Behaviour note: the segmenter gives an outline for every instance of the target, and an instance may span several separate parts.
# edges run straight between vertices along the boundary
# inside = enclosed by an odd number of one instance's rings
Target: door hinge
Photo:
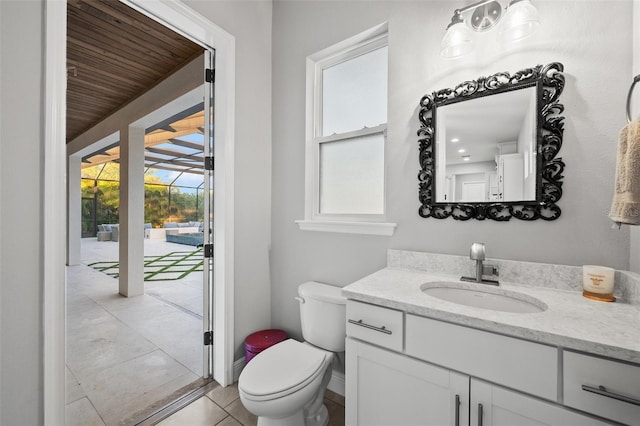
[[[206,69],[205,74],[205,81],[208,83],[214,83],[215,81],[215,69]]]
[[[213,332],[211,331],[206,331],[204,334],[204,344],[205,346],[212,345],[213,343]]]
[[[213,244],[205,244],[203,247],[204,254],[204,258],[212,258],[213,256]]]
[[[205,170],[209,170],[210,171],[214,170],[214,157],[212,156],[208,157],[205,157],[205,161],[204,164]]]

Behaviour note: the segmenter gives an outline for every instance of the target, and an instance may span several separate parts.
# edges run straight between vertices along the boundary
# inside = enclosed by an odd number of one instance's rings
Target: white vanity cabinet
[[[346,424],[371,426],[412,425],[434,426],[453,425],[469,425],[469,377],[384,349],[348,337],[346,349],[347,356],[346,367],[347,372],[346,393]]]
[[[484,381],[472,378],[470,382],[470,426],[547,426],[551,425],[562,426],[604,426],[608,424],[557,405],[513,391],[504,388]]]
[[[640,367],[636,365],[610,360],[569,351],[563,351],[563,358],[564,365],[563,374],[564,404],[586,412],[597,414],[628,425],[640,425]]]
[[[346,387],[346,424],[368,426],[381,425],[394,426],[417,425],[458,426],[520,426],[552,425],[563,426],[594,426],[607,424],[587,415],[574,411],[559,404],[559,348],[553,347],[405,313],[401,311],[349,300],[347,304]]]

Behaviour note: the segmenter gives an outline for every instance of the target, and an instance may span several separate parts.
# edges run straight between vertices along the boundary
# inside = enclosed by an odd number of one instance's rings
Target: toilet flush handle
[[[304,304],[305,302],[306,301],[302,298],[297,296],[293,298],[298,301],[300,304]]]

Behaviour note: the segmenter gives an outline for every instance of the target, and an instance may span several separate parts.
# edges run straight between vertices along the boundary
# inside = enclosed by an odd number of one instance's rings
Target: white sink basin
[[[545,311],[548,307],[545,303],[537,299],[527,295],[509,291],[483,284],[476,284],[457,282],[443,282],[428,282],[421,286],[421,291],[429,296],[457,304],[478,308],[511,313],[536,313]]]

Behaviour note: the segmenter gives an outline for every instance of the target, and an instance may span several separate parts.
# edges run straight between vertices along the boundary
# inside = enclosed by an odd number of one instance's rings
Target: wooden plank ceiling
[[[203,48],[116,0],[67,0],[67,65],[68,69],[67,90],[67,142],[71,141],[106,117],[159,83],[168,76],[204,52]]]

